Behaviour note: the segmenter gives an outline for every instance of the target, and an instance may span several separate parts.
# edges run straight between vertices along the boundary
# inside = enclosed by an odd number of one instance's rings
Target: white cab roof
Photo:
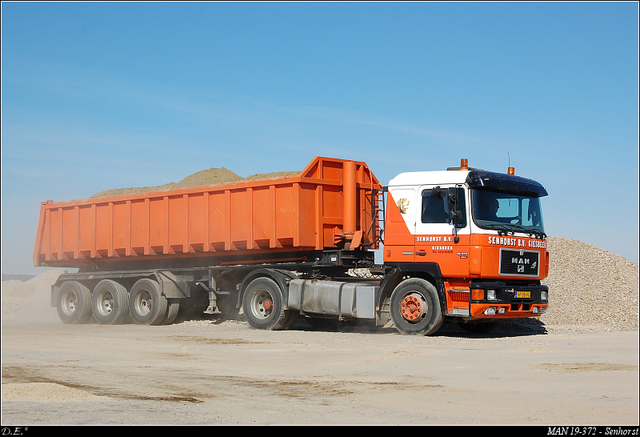
[[[390,180],[388,187],[401,186],[428,185],[451,184],[461,184],[465,182],[469,171],[467,170],[452,170],[448,171],[434,171],[408,172],[402,173]]]

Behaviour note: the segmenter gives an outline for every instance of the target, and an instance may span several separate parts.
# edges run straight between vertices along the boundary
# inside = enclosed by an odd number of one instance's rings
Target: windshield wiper
[[[510,228],[509,226],[502,224],[484,224],[486,225],[481,225],[482,228],[489,229],[493,229],[498,230],[499,235],[507,235],[509,232],[513,234],[515,231],[511,229]]]
[[[509,233],[513,234],[518,231],[525,233],[531,236],[532,235],[537,238],[541,239],[546,238],[547,235],[542,231],[535,229],[527,229],[521,225],[515,224],[488,224],[480,226],[487,229],[493,229],[498,230],[499,235],[508,235]]]
[[[521,231],[530,235],[531,236],[532,235],[537,238],[542,239],[546,237],[546,235],[544,232],[537,229],[528,229],[522,226],[523,225],[514,224],[509,225],[516,228]]]

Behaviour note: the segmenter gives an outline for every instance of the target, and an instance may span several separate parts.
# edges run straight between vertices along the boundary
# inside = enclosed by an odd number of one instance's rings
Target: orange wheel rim
[[[425,312],[426,306],[423,300],[414,294],[410,294],[403,299],[400,306],[400,311],[404,319],[408,321],[413,322],[423,317]]]

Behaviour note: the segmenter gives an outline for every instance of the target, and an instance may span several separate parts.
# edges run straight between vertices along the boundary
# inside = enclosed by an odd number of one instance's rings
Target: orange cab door
[[[419,209],[416,219],[415,246],[415,262],[422,262],[437,263],[440,267],[442,275],[449,278],[469,278],[469,223],[468,202],[466,196],[466,190],[461,186],[447,186],[425,185],[420,187],[417,198]],[[459,227],[454,227],[451,212],[456,206],[461,215],[457,220]],[[457,196],[457,201],[453,196]]]

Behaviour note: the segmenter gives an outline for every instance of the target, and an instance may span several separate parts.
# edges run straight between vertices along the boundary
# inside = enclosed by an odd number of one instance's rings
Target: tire
[[[168,306],[167,313],[161,324],[166,325],[172,324],[176,318],[180,308],[180,299],[168,299]]]
[[[435,333],[443,323],[444,319],[441,309],[437,291],[434,285],[424,279],[416,278],[410,278],[400,283],[394,290],[391,295],[390,304],[390,314],[396,329],[403,334],[422,335],[429,335]]]
[[[129,296],[125,287],[117,282],[112,280],[102,280],[94,287],[91,299],[93,316],[97,323],[103,325],[110,325],[121,324],[125,322],[129,314]]]
[[[299,311],[291,310],[287,310],[285,311],[287,314],[287,318],[284,322],[281,329],[285,330],[291,328],[298,321],[299,317]]]
[[[136,324],[145,325],[157,325],[162,323],[167,315],[168,305],[167,298],[161,293],[159,284],[154,280],[146,278],[142,278],[135,283],[130,291],[129,304],[129,309],[131,317]]]
[[[64,324],[83,324],[89,322],[92,316],[91,294],[88,288],[79,282],[73,281],[66,281],[61,286],[58,292],[56,306],[59,317]]]
[[[243,296],[243,311],[246,319],[250,326],[259,329],[272,330],[287,329],[293,325],[297,319],[298,312],[284,310],[282,290],[275,281],[266,277],[260,277],[252,281],[247,287]]]

